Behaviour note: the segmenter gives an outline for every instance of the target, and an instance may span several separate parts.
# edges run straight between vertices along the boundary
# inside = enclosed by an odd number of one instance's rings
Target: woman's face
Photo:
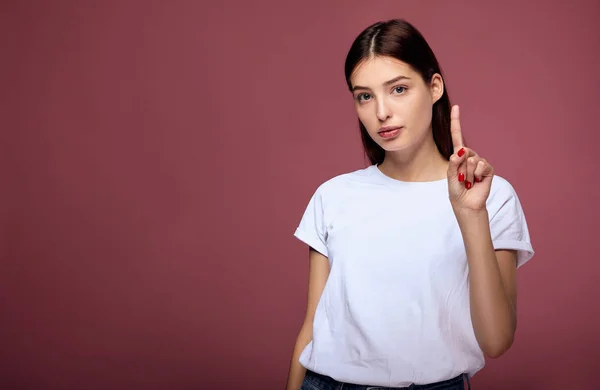
[[[421,76],[407,64],[391,57],[375,57],[364,60],[356,67],[351,77],[351,82],[357,115],[373,140],[386,151],[399,151],[409,147],[421,145],[428,135],[431,135],[432,105],[443,95],[443,83],[440,75],[436,74],[429,84],[425,83]]]

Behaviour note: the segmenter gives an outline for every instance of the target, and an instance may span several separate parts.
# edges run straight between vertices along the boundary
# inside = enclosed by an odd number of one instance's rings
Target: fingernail
[[[464,148],[462,148],[457,152],[459,153],[457,153],[459,157],[462,157],[463,156],[465,152]]]
[[[475,182],[481,182],[481,179],[477,178],[475,178]]]
[[[472,185],[468,180],[466,183],[465,181],[465,185],[467,189],[469,189],[473,186]]]
[[[463,173],[459,173],[458,178],[459,182],[463,182],[465,179],[465,174]]]

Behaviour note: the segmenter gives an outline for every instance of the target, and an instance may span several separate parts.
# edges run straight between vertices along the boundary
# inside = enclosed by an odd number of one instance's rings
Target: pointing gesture
[[[464,146],[463,141],[460,122],[459,117],[459,107],[456,105],[452,107],[451,114],[451,135],[455,154]]]
[[[493,167],[485,159],[478,156],[476,152],[471,149],[464,146],[460,121],[459,110],[459,106],[453,106],[451,113],[451,135],[454,152],[450,159],[447,171],[450,200],[454,207],[459,209],[480,210],[485,209],[494,173]]]

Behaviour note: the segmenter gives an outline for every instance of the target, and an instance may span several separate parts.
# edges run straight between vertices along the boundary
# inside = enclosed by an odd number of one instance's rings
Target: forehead
[[[402,75],[414,79],[418,77],[418,73],[413,70],[411,66],[406,63],[391,57],[371,57],[359,62],[351,76],[351,81],[352,85],[357,85],[369,87],[377,87],[382,85],[387,81]]]

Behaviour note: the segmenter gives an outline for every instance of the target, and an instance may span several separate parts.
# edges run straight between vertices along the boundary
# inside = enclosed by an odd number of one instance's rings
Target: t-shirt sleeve
[[[524,212],[518,196],[513,187],[506,181],[501,179],[504,185],[496,192],[491,200],[491,205],[487,208],[491,211],[490,220],[490,228],[493,244],[496,250],[504,249],[517,251],[517,268],[523,265],[533,257],[534,253]]]
[[[324,219],[324,212],[321,186],[311,198],[306,209],[294,234],[295,237],[325,256],[328,256],[327,243],[327,234]]]

